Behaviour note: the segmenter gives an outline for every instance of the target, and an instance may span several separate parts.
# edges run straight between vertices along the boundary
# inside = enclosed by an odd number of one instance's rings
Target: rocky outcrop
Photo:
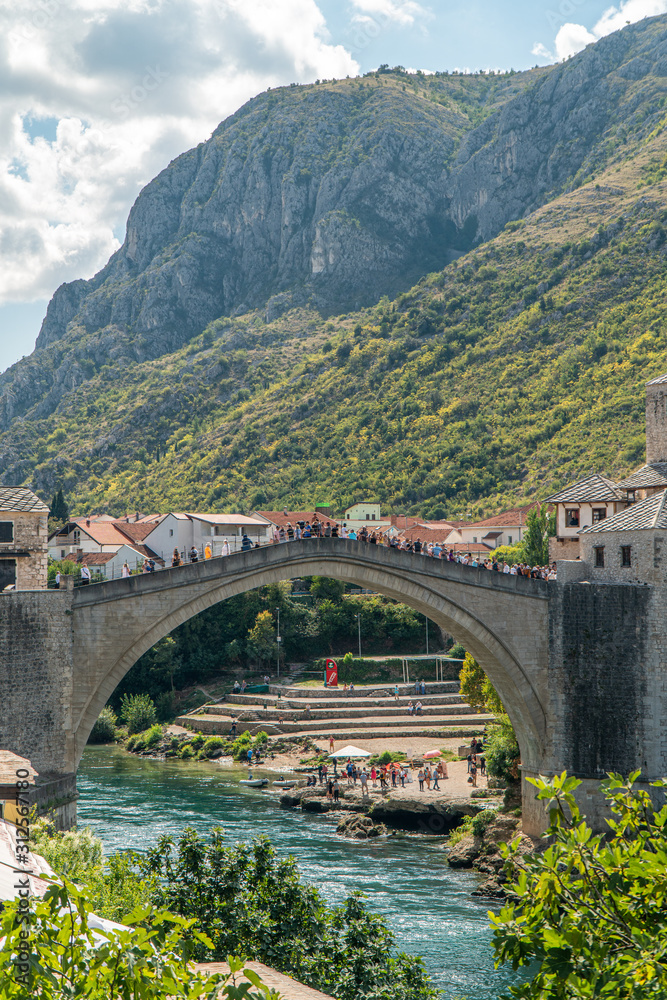
[[[382,824],[375,824],[369,816],[356,814],[352,814],[341,819],[337,827],[336,832],[348,838],[359,840],[365,840],[388,835],[388,828]]]
[[[413,285],[423,273],[441,268],[460,252],[497,234],[507,221],[520,217],[600,166],[610,152],[605,136],[646,104],[640,127],[648,134],[661,114],[650,100],[660,93],[667,56],[663,18],[655,18],[608,36],[564,64],[497,78],[430,78],[414,88],[414,78],[399,74],[276,90],[258,96],[221,124],[207,141],[177,158],[142,191],[129,215],[124,244],[94,279],[61,285],[50,304],[36,345],[41,350],[75,328],[89,333],[111,327],[130,332],[146,356],[156,357],[181,345],[215,319],[269,303],[269,317],[289,306],[310,302],[326,312],[342,312]]]
[[[519,856],[529,855],[544,849],[545,843],[540,840],[528,837],[521,831],[521,821],[514,815],[498,812],[480,833],[471,832],[466,834],[452,846],[447,846],[447,861],[452,868],[471,868],[485,876],[484,881],[473,891],[472,895],[481,897],[503,899],[506,895],[504,886],[513,877],[506,871],[506,863],[500,851],[500,844],[518,840],[518,850]]]

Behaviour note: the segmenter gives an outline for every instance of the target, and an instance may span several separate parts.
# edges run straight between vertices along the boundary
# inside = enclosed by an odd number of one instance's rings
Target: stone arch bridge
[[[525,828],[536,833],[544,827],[544,816],[524,778],[566,770],[585,779],[582,788],[592,822],[599,822],[595,784],[610,769],[626,773],[639,766],[650,779],[661,772],[655,749],[654,720],[646,709],[651,690],[651,660],[641,627],[648,614],[646,587],[534,581],[341,539],[310,539],[276,545],[146,575],[99,584],[77,590],[16,592],[0,596],[0,747],[29,757],[50,789],[51,801],[73,803],[62,812],[64,825],[73,822],[76,771],[91,728],[110,695],[139,657],[182,622],[235,594],[300,575],[323,575],[375,590],[422,612],[465,645],[489,674],[515,726],[522,753]]]

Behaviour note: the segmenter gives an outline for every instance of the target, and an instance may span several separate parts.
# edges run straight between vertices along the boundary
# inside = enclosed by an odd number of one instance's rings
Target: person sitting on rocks
[[[411,699],[408,703],[407,707],[407,711],[410,716],[414,713],[414,706],[412,701]]]
[[[421,701],[418,701],[415,706],[415,713],[418,714],[422,714],[422,709],[423,707]]]
[[[241,687],[238,681],[239,680],[236,680],[233,687],[233,693],[238,693],[241,691]]]

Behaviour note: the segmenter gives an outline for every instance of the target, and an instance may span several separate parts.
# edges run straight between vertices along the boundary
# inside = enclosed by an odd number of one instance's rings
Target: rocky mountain
[[[61,286],[49,306],[35,352],[0,377],[0,465],[2,482],[28,482],[50,494],[57,483],[99,508],[203,502],[231,506],[313,499],[317,488],[334,500],[370,489],[387,502],[432,512],[526,494],[566,473],[583,460],[580,441],[555,445],[602,403],[590,395],[591,379],[618,371],[618,391],[631,393],[618,436],[587,434],[608,471],[634,462],[641,413],[633,383],[637,358],[647,367],[660,362],[661,335],[640,328],[659,325],[664,246],[667,17],[645,20],[599,42],[565,63],[524,74],[425,77],[398,70],[264,93],[223,123],[208,141],[178,158],[141,193],[129,217],[125,243],[95,278]]]

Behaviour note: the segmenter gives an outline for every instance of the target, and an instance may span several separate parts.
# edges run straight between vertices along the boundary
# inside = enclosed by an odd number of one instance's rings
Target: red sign
[[[336,661],[332,659],[327,659],[325,666],[325,679],[327,687],[334,687],[338,686],[338,669]]]

